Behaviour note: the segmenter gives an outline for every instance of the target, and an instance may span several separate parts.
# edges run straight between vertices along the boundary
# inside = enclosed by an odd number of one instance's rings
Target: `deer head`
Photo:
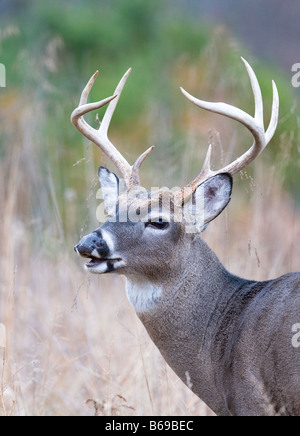
[[[255,102],[255,113],[254,117],[235,107],[225,103],[210,103],[197,99],[181,88],[183,95],[196,106],[231,118],[243,124],[253,134],[254,142],[250,149],[227,166],[218,170],[212,170],[210,165],[211,147],[209,147],[202,169],[197,177],[184,188],[174,190],[146,191],[140,184],[139,171],[142,163],[154,147],[150,147],[131,166],[108,139],[108,129],[117,104],[131,69],[127,71],[116,88],[114,95],[95,103],[87,103],[88,96],[98,74],[94,74],[82,92],[79,105],[72,113],[71,120],[74,126],[86,137],[95,143],[111,160],[119,171],[122,178],[102,167],[99,168],[99,178],[104,196],[104,203],[109,219],[102,227],[84,238],[75,248],[80,255],[92,259],[85,267],[92,273],[103,273],[116,271],[127,274],[142,274],[159,276],[161,272],[174,267],[179,268],[182,263],[178,252],[184,253],[184,250],[176,250],[176,245],[190,244],[195,235],[202,232],[210,222],[220,214],[230,201],[232,185],[232,176],[247,166],[262,152],[273,136],[278,120],[279,99],[276,86],[273,81],[273,103],[271,120],[267,130],[264,129],[262,95],[256,76],[249,64],[242,58],[249,75]],[[92,127],[83,119],[86,113],[100,108],[109,104],[98,130]]]

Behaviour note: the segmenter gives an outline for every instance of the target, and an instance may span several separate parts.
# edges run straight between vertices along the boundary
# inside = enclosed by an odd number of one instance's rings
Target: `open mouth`
[[[94,267],[100,264],[106,263],[110,263],[113,264],[122,261],[122,259],[121,258],[109,259],[102,259],[94,257],[91,257],[90,261],[87,263],[86,264],[87,267]]]
[[[120,258],[112,258],[102,259],[91,256],[90,261],[85,264],[85,268],[91,272],[100,273],[102,273],[111,272],[125,265],[125,262]]]

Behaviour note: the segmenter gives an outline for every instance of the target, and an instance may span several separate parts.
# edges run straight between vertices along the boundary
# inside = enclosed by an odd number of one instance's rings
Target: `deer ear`
[[[120,180],[118,176],[104,167],[100,166],[98,170],[98,175],[102,190],[105,212],[110,215],[115,215],[116,207],[118,200],[120,189]]]
[[[228,173],[222,173],[224,174],[219,174],[210,178],[200,185],[196,190],[194,194],[195,199],[201,202],[202,201],[204,212],[203,220],[205,225],[206,225],[213,220],[223,211],[230,201],[231,197],[232,189],[232,183],[233,185],[232,176]]]
[[[201,233],[205,229],[209,222],[213,220],[223,211],[230,201],[232,189],[232,176],[226,172],[222,174],[219,174],[210,178],[204,182],[196,189],[188,203],[184,205],[185,217],[188,223],[192,224],[193,232]]]

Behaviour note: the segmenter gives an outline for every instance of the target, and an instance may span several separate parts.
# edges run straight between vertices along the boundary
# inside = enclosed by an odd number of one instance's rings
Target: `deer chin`
[[[91,257],[91,260],[87,263],[85,265],[85,269],[91,273],[97,274],[101,274],[113,272],[125,266],[126,264],[124,260],[120,258],[116,258],[100,259],[95,257]]]

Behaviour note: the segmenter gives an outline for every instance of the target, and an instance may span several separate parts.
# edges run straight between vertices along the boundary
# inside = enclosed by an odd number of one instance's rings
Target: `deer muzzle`
[[[96,230],[90,234],[83,237],[77,245],[75,245],[74,250],[82,257],[90,259],[90,261],[84,265],[89,272],[97,274],[101,274],[115,271],[126,264],[121,258],[117,257],[113,257],[113,253],[111,253],[107,243],[103,238],[100,230]]]

